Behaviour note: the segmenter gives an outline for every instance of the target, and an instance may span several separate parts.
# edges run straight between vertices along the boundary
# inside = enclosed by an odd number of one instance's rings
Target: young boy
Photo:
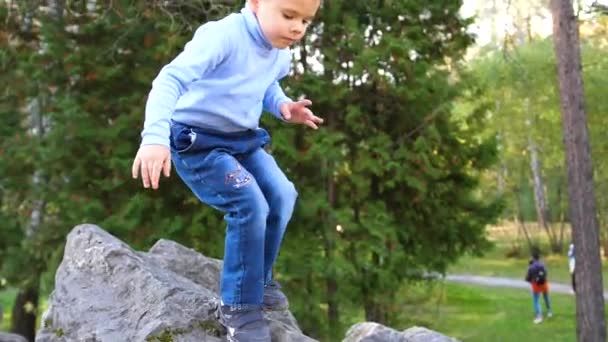
[[[168,178],[172,160],[178,174],[200,201],[224,212],[227,224],[224,261],[221,282],[221,302],[218,311],[220,322],[227,328],[229,341],[270,341],[270,333],[261,311],[287,309],[288,301],[272,277],[272,271],[287,224],[291,217],[297,195],[294,185],[288,180],[275,161],[263,148],[270,140],[268,133],[258,125],[263,108],[282,121],[303,124],[315,129],[324,121],[310,112],[310,100],[293,101],[285,95],[278,82],[290,72],[291,54],[287,48],[301,39],[320,6],[320,0],[249,0],[243,9],[220,20],[202,25],[178,56],[162,69],[154,81],[146,105],[146,115],[140,148],[134,160],[132,172],[135,179],[141,171],[143,187],[157,189],[161,171]]]
[[[536,251],[532,253],[532,258],[529,262],[529,266],[527,272],[525,280],[531,284],[532,294],[535,314],[534,323],[538,324],[543,321],[540,300],[540,295],[543,295],[544,300],[547,311],[547,317],[552,317],[551,308],[549,298],[549,288],[548,284],[547,271],[544,264],[540,259],[540,253]]]

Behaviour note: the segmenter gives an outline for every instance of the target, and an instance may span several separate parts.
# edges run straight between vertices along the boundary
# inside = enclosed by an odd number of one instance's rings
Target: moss
[[[174,336],[183,334],[187,331],[184,329],[164,329],[160,335],[152,336],[147,338],[145,342],[174,342]]]
[[[175,336],[184,334],[188,332],[188,329],[179,328],[174,329],[166,329],[162,331],[159,335],[149,337],[144,341],[149,342],[175,342]],[[221,328],[216,321],[210,320],[203,321],[199,321],[194,327],[202,330],[209,335],[218,337],[222,335],[222,331]]]
[[[223,333],[222,327],[216,322],[218,321],[210,320],[204,320],[206,321],[202,321],[197,324],[197,328],[199,328],[209,335],[218,337],[222,335]]]
[[[174,340],[170,330],[165,330],[159,335],[146,338],[146,342],[174,342]]]
[[[174,341],[173,337],[169,331],[163,331],[160,335],[149,337],[144,341],[148,342],[174,342]]]
[[[45,329],[51,330],[53,334],[58,337],[62,337],[65,336],[65,332],[60,328],[53,329],[53,321],[49,318],[47,318],[44,322],[43,324]]]

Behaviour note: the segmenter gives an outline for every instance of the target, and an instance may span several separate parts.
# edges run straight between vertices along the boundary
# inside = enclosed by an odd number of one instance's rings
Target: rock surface
[[[221,260],[208,258],[195,251],[172,241],[160,240],[147,252],[139,252],[97,226],[85,224],[75,227],[68,235],[63,259],[55,275],[55,288],[49,299],[49,306],[42,318],[42,327],[36,337],[36,342],[213,342],[226,340],[223,330],[217,322],[215,312],[218,302],[219,282],[222,265]],[[353,325],[343,342],[455,342],[455,340],[424,328],[415,327],[401,332],[375,323],[367,322]],[[304,335],[290,311],[266,313],[272,332],[272,342],[312,342],[317,341]],[[17,336],[12,340],[0,333],[0,342],[25,342]]]
[[[49,307],[42,319],[42,326],[35,341],[50,342],[84,341],[91,342],[144,341],[208,342],[225,340],[215,317],[215,309],[217,305],[219,277],[222,264],[220,260],[208,258],[172,241],[160,240],[147,252],[138,252],[102,229],[94,225],[79,225],[72,230],[68,236],[63,259],[56,273],[54,290],[49,299]],[[272,327],[273,341],[315,341],[303,335],[291,313],[286,311],[267,315]]]
[[[0,342],[27,342],[27,339],[24,337],[20,335],[7,333],[0,332]]]
[[[349,329],[343,342],[457,342],[459,341],[434,331],[421,327],[413,327],[401,332],[398,331],[373,322],[366,322],[356,324]]]

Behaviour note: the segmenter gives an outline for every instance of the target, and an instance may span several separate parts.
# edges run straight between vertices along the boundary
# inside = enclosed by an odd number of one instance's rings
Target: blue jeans
[[[288,180],[275,161],[263,148],[270,140],[268,133],[262,129],[233,133],[207,131],[173,122],[171,129],[171,149],[174,166],[178,174],[199,200],[225,213],[224,219],[227,223],[225,242],[224,262],[220,287],[222,303],[237,311],[260,307],[263,299],[264,286],[272,280],[272,268],[276,260],[287,225],[292,215],[297,196],[293,183]]]
[[[540,294],[542,293],[532,291],[533,301],[535,313],[536,316],[541,316],[542,314],[541,306],[540,301]],[[546,308],[549,313],[551,309],[548,292],[542,292]]]

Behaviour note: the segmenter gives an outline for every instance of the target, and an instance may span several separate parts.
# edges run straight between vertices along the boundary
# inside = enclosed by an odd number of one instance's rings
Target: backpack
[[[541,285],[545,284],[547,277],[547,273],[545,267],[541,265],[538,266],[533,269],[532,279],[536,284]]]

